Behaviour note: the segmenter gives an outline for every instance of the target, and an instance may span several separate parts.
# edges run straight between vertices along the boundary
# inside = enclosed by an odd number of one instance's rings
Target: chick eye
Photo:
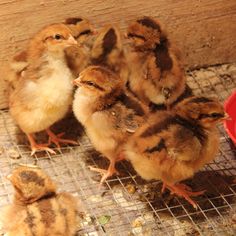
[[[90,86],[94,86],[95,84],[94,83],[90,81],[86,81],[86,84]]]
[[[58,34],[57,34],[53,37],[57,40],[59,40],[63,38],[62,35]]]
[[[213,118],[220,118],[224,116],[223,114],[219,113],[212,113],[209,115]]]
[[[95,88],[101,91],[105,91],[105,89],[95,83],[91,81],[81,81],[82,84],[86,84],[87,85]]]

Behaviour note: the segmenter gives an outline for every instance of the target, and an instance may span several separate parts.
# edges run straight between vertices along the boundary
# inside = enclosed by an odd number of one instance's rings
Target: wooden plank
[[[180,1],[170,0],[152,0],[144,2],[143,0],[131,0],[127,1],[123,0],[54,0],[0,0],[0,26],[1,30],[0,39],[0,71],[4,62],[18,51],[25,47],[27,40],[37,31],[43,26],[51,23],[63,21],[66,17],[81,16],[88,18],[98,27],[108,23],[118,23],[123,30],[127,23],[138,16],[145,15],[150,15],[159,18],[166,27],[171,39],[175,41],[183,53],[185,61],[186,67],[195,67],[236,61],[236,0],[184,0]],[[4,100],[3,88],[6,88],[1,78],[0,80],[0,109]]]

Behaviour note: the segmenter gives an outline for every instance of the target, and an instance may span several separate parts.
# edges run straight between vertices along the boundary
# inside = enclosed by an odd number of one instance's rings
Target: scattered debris
[[[9,149],[8,152],[10,158],[15,159],[20,159],[21,158],[21,154],[20,156],[19,152],[12,148],[13,149]]]
[[[98,219],[98,221],[100,225],[104,225],[108,223],[110,221],[111,217],[112,216],[106,215],[102,215],[104,216],[100,216]]]
[[[136,187],[132,184],[128,184],[127,183],[126,188],[128,192],[128,193],[133,194],[136,192]]]

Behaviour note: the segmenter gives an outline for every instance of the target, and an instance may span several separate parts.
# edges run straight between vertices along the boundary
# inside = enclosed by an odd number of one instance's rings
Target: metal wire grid
[[[196,198],[199,207],[198,210],[193,209],[187,202],[182,199],[172,196],[167,192],[162,195],[160,194],[161,182],[155,181],[147,183],[137,176],[129,163],[124,161],[118,164],[118,168],[121,174],[106,181],[105,185],[99,188],[99,180],[101,176],[90,171],[88,166],[107,167],[107,161],[94,151],[87,137],[75,121],[58,124],[70,133],[77,130],[73,137],[79,136],[80,146],[66,146],[57,151],[57,156],[45,152],[37,153],[34,157],[30,157],[30,150],[24,135],[13,123],[8,111],[0,111],[0,207],[10,203],[12,198],[13,190],[10,184],[5,178],[18,163],[31,164],[36,164],[43,168],[57,183],[60,191],[67,191],[81,199],[85,214],[82,220],[82,228],[78,231],[78,235],[94,236],[99,235],[119,235],[123,236],[132,235],[188,235],[236,235],[236,149],[220,125],[219,129],[221,136],[220,141],[221,145],[219,154],[214,162],[208,165],[192,179],[186,182],[195,190],[207,189],[204,195]],[[188,83],[195,93],[218,97],[222,102],[236,87],[236,65],[224,65],[188,72]],[[104,215],[109,221],[103,224],[100,220]],[[11,157],[17,152],[15,159]]]

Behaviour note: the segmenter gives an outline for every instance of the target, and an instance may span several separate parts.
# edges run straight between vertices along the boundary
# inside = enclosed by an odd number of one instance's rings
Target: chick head
[[[79,78],[75,79],[73,83],[83,89],[87,96],[104,96],[113,92],[115,93],[110,96],[117,94],[116,93],[122,89],[123,83],[119,76],[110,70],[104,67],[100,66],[90,66],[81,72]]]
[[[15,192],[15,199],[20,202],[24,204],[26,204],[34,202],[43,197],[45,197],[53,195],[56,193],[56,186],[47,174],[40,168],[36,166],[32,166],[22,165],[13,170],[12,174],[8,175],[7,178],[10,181],[14,188]]]
[[[122,52],[122,48],[121,37],[120,32],[118,28],[114,26],[107,26],[103,28],[102,28],[97,37],[93,45],[91,53],[92,61],[95,64],[99,64],[103,63],[109,55],[115,54],[119,54]]]
[[[93,26],[90,21],[84,18],[78,17],[76,18],[68,18],[65,20],[65,24],[69,27],[72,32],[73,37],[77,40],[78,44],[80,44],[84,42],[88,39],[88,37],[94,34],[95,32],[95,30]]]
[[[129,25],[127,31],[127,38],[131,40],[131,44],[134,48],[135,50],[139,51],[152,50],[156,48],[156,44],[157,46],[161,41],[164,36],[159,22],[156,20],[150,17],[145,16],[143,17],[138,19],[134,22]]]
[[[218,101],[215,99],[203,97],[194,97],[196,96],[185,99],[177,105],[175,109],[177,113],[178,114],[183,117],[197,122],[202,125],[202,126],[207,128],[209,127],[213,127],[218,123],[228,118],[228,117],[227,113],[225,113],[223,105]]]
[[[78,44],[77,43],[77,42],[72,35],[72,31],[64,24],[53,24],[48,26],[47,26],[37,33],[31,42],[32,47],[33,46],[39,46],[36,44],[42,44],[43,42],[44,47],[46,47],[48,51],[56,52],[59,51],[64,51],[64,49],[70,46]]]

